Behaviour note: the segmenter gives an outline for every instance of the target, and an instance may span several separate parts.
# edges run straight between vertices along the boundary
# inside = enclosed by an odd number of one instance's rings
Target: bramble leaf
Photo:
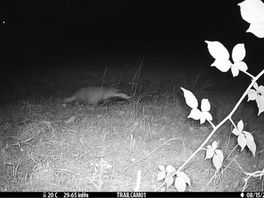
[[[181,177],[176,177],[175,181],[175,185],[174,183],[176,189],[177,189],[178,192],[184,192],[186,188],[186,181]]]
[[[247,31],[245,32],[249,32],[252,33],[259,38],[264,38],[264,23],[260,24],[250,24],[250,25]]]
[[[239,146],[241,147],[241,151],[244,149],[247,143],[246,139],[243,133],[241,133],[238,137],[237,139],[238,141]]]
[[[232,52],[232,60],[235,62],[239,62],[243,60],[245,58],[246,52],[244,44],[236,44],[233,49]]]
[[[214,66],[222,72],[226,72],[231,68],[232,64],[230,61],[231,60],[221,59],[217,59],[210,65],[213,66]]]
[[[237,136],[239,136],[241,134],[241,130],[240,132],[237,128],[233,128],[232,133]]]
[[[193,109],[198,107],[198,102],[196,98],[192,92],[181,87],[181,88],[184,93],[185,100],[187,105]]]
[[[159,181],[165,179],[166,174],[165,170],[163,173],[163,171],[159,171],[157,177],[157,179],[155,180]]]
[[[237,125],[237,127],[239,131],[243,131],[244,127],[244,124],[242,120],[240,120]]]
[[[211,159],[213,157],[215,149],[212,148],[211,145],[208,145],[206,151],[206,155],[205,159]]]
[[[201,118],[201,114],[202,112],[198,109],[192,109],[188,117],[189,118],[193,118],[195,120],[199,120]]]
[[[223,44],[217,41],[205,41],[207,44],[208,50],[212,57],[217,60],[229,60],[230,56],[228,51],[224,46]]]
[[[212,66],[214,66],[220,70],[220,71],[225,72],[226,72],[231,68],[232,64],[229,59],[230,57],[228,50],[225,48],[223,44],[217,41],[205,41],[207,44],[208,50],[211,55],[215,60],[211,65]]]
[[[264,86],[260,85],[258,89],[258,91],[263,97],[264,95]]]
[[[202,112],[201,118],[205,119],[206,120],[212,121],[213,120],[212,115],[208,112]]]
[[[217,148],[218,144],[217,140],[216,142],[215,140],[212,144],[212,148],[215,149]]]
[[[260,38],[264,38],[264,3],[260,0],[246,0],[238,4],[240,7],[240,11],[242,18],[250,24],[250,25],[247,31],[245,32],[250,32],[254,34],[256,36]]]
[[[190,179],[184,172],[180,171],[178,171],[177,174],[177,176],[183,178],[186,183],[190,185]]]
[[[166,170],[168,174],[171,173],[175,172],[176,170],[173,166],[169,165],[167,165],[166,168]]]
[[[254,138],[251,133],[245,131],[244,133],[246,137],[247,146],[250,150],[255,157],[256,148],[256,145],[254,139]]]
[[[169,178],[166,183],[166,188],[168,189],[173,183],[174,182],[174,178],[173,177],[169,177]]]
[[[260,96],[259,94],[256,99],[256,101],[258,108],[259,112],[258,110],[258,115],[260,115],[264,110],[264,95]]]
[[[165,167],[163,165],[159,165],[161,166],[158,166],[159,170],[165,172]]]
[[[257,96],[257,92],[255,90],[251,89],[248,91],[248,101],[255,100],[256,100]]]
[[[213,163],[217,171],[219,171],[219,170],[222,166],[223,161],[224,157],[224,156],[221,150],[217,149],[216,151],[215,149],[215,154],[213,158]]]
[[[201,111],[204,111],[202,112],[206,111],[210,111],[211,105],[210,107],[210,103],[208,99],[202,99],[201,104]]]
[[[233,77],[239,76],[238,75],[240,70],[241,71],[245,71],[243,72],[247,71],[248,68],[245,62],[241,61],[242,62],[236,62],[232,65],[231,70]]]
[[[258,89],[258,85],[256,81],[253,85],[253,86],[257,91]]]

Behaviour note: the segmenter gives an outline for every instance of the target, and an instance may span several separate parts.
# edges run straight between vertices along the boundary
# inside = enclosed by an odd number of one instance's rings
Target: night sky
[[[206,46],[203,40],[217,40],[222,42],[230,51],[236,43],[242,42],[246,44],[246,49],[251,52],[248,55],[250,60],[254,60],[256,64],[263,62],[259,48],[263,45],[263,41],[251,34],[246,32],[248,25],[241,17],[237,0],[215,1],[211,0],[176,1],[168,1],[164,0],[156,1],[128,0],[87,0],[83,1],[73,0],[56,1],[52,0],[38,1],[34,0],[16,1],[9,0],[7,1],[1,1],[0,13],[1,21],[1,43],[2,65],[17,65],[17,62],[27,65],[40,63],[50,58],[63,57],[74,57],[80,55],[102,54],[114,52],[119,53],[127,52],[132,54],[136,53],[140,56],[145,56],[148,54],[173,54],[184,59],[192,55],[200,56],[203,58],[209,58]]]

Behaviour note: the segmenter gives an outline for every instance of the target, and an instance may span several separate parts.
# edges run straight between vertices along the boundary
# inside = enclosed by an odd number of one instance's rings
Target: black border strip
[[[256,197],[251,195],[256,193],[249,193],[251,194],[244,192],[245,193],[237,192],[220,192],[216,193],[212,192],[184,192],[180,193],[176,192],[0,192],[0,197],[3,198],[10,198],[25,197],[32,198],[30,197],[39,198],[87,198],[98,197],[105,198],[113,197],[120,198],[141,198],[156,197],[154,198],[163,197],[191,197],[189,198],[196,197],[218,197],[216,198],[237,197],[253,198]]]

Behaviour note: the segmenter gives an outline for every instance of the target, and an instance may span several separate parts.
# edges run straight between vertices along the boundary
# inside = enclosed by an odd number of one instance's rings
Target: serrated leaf
[[[258,89],[258,83],[256,81],[253,85],[253,86],[257,91]]]
[[[243,72],[247,71],[248,68],[245,62],[241,61],[242,62],[237,62],[232,65],[231,70],[233,77],[239,76],[238,75],[240,70],[241,71],[245,71]]]
[[[244,44],[239,44],[235,45],[235,46],[232,51],[232,58],[235,63],[238,62],[242,61],[245,57],[246,53],[246,52]]]
[[[198,106],[198,102],[196,98],[192,92],[181,87],[181,88],[184,93],[185,100],[187,105],[193,109],[197,108]]]
[[[248,92],[248,101],[255,100],[256,100],[257,96],[257,91],[256,91],[252,89],[251,88]]]
[[[237,66],[240,71],[244,71],[244,72],[248,70],[248,67],[246,63],[242,61],[238,62],[233,64],[237,65],[236,66],[236,68]]]
[[[163,165],[159,165],[161,166],[158,166],[158,169],[161,171],[165,172],[165,167]]]
[[[184,172],[180,171],[178,171],[177,176],[183,178],[186,183],[190,185],[190,179]]]
[[[259,38],[264,38],[264,23],[260,24],[250,24],[250,25],[246,32],[248,32],[252,33]]]
[[[264,86],[260,85],[258,88],[258,93],[260,93],[263,97],[264,95]]]
[[[238,76],[239,72],[239,69],[235,66],[234,65],[231,67],[231,71],[233,76],[234,77]]]
[[[186,184],[185,180],[181,177],[177,177],[175,180],[175,184],[174,182],[175,188],[176,188],[178,192],[184,192],[186,188]]]
[[[199,120],[201,117],[201,111],[198,109],[192,109],[189,115],[188,114],[188,118],[191,118],[195,120]]]
[[[205,123],[206,119],[203,115],[202,113],[200,119],[200,124],[201,124]]]
[[[255,24],[263,23],[264,21],[264,5],[262,1],[260,0],[246,0],[238,4],[240,6],[240,10],[242,18],[249,23],[257,23]]]
[[[246,137],[247,146],[250,150],[255,157],[256,148],[256,145],[254,139],[254,138],[251,133],[247,132],[244,132]]]
[[[245,147],[247,143],[245,137],[243,133],[241,133],[238,137],[237,139],[238,141],[239,146],[241,147],[241,150],[242,152]]]
[[[237,136],[238,136],[243,132],[240,131],[236,128],[235,127],[232,131],[233,134]]]
[[[167,189],[173,184],[174,180],[174,179],[175,178],[171,177],[166,181],[166,185]]]
[[[229,60],[230,55],[229,54],[228,50],[225,48],[223,44],[217,41],[205,41],[207,44],[208,50],[212,57],[217,60]]]
[[[217,148],[218,144],[217,140],[216,142],[215,140],[212,144],[212,148],[215,149]]]
[[[256,101],[258,108],[258,117],[264,110],[264,96],[262,96],[258,95],[256,99]]]
[[[217,59],[210,65],[213,66],[214,66],[222,72],[226,72],[231,68],[232,64],[230,61],[230,60],[221,59]]]
[[[202,112],[202,116],[201,117],[205,118],[207,120],[212,121],[213,120],[212,115],[208,112]]]
[[[254,90],[258,90],[258,85],[256,81],[253,85],[253,87],[256,89]]]
[[[264,5],[262,1],[260,0],[246,0],[238,4],[240,6],[240,10],[242,18],[249,23],[250,23],[250,26],[247,32],[251,32],[252,33],[256,36],[260,38],[263,38],[264,36]]]
[[[207,148],[206,151],[206,155],[205,159],[211,159],[213,157],[215,149],[213,149],[210,145],[210,148]]]
[[[210,111],[211,105],[210,107],[210,103],[208,99],[202,99],[201,104],[201,111]]]
[[[264,86],[262,85],[261,84],[258,88],[257,93],[258,91],[258,95],[264,96]]]
[[[222,166],[222,161],[223,163],[224,156],[221,150],[217,149],[216,151],[215,149],[215,154],[213,158],[213,163],[217,171],[219,171],[219,170]]]
[[[238,123],[237,127],[239,131],[243,131],[244,125],[242,120],[241,119]]]
[[[173,166],[169,165],[167,165],[166,168],[167,174],[174,173],[176,170]]]
[[[166,173],[165,171],[159,171],[157,177],[157,181],[159,181],[165,179]]]

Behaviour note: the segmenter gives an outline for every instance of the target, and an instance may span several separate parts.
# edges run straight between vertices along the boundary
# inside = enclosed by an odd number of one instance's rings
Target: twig
[[[208,136],[205,140],[183,164],[183,165],[178,168],[174,173],[169,176],[171,177],[167,177],[163,183],[162,183],[158,189],[159,191],[167,182],[167,181],[176,175],[178,171],[179,171],[185,167],[194,157],[205,145],[218,129],[219,128],[228,120],[231,119],[232,116],[239,106],[245,97],[247,96],[248,92],[257,80],[264,74],[264,70],[263,70],[255,77],[254,77],[252,81],[235,106],[232,110],[228,115],[228,116],[221,121],[217,126],[215,126],[213,130]]]
[[[139,191],[141,182],[141,170],[138,170],[137,175],[137,180],[136,185],[134,191]]]
[[[242,191],[243,193],[246,189],[248,182],[248,180],[252,177],[256,177],[254,178],[259,177],[263,177],[264,175],[264,169],[261,171],[256,171],[252,173],[249,173],[245,172],[245,173],[247,176],[245,180],[245,183],[242,189]]]

